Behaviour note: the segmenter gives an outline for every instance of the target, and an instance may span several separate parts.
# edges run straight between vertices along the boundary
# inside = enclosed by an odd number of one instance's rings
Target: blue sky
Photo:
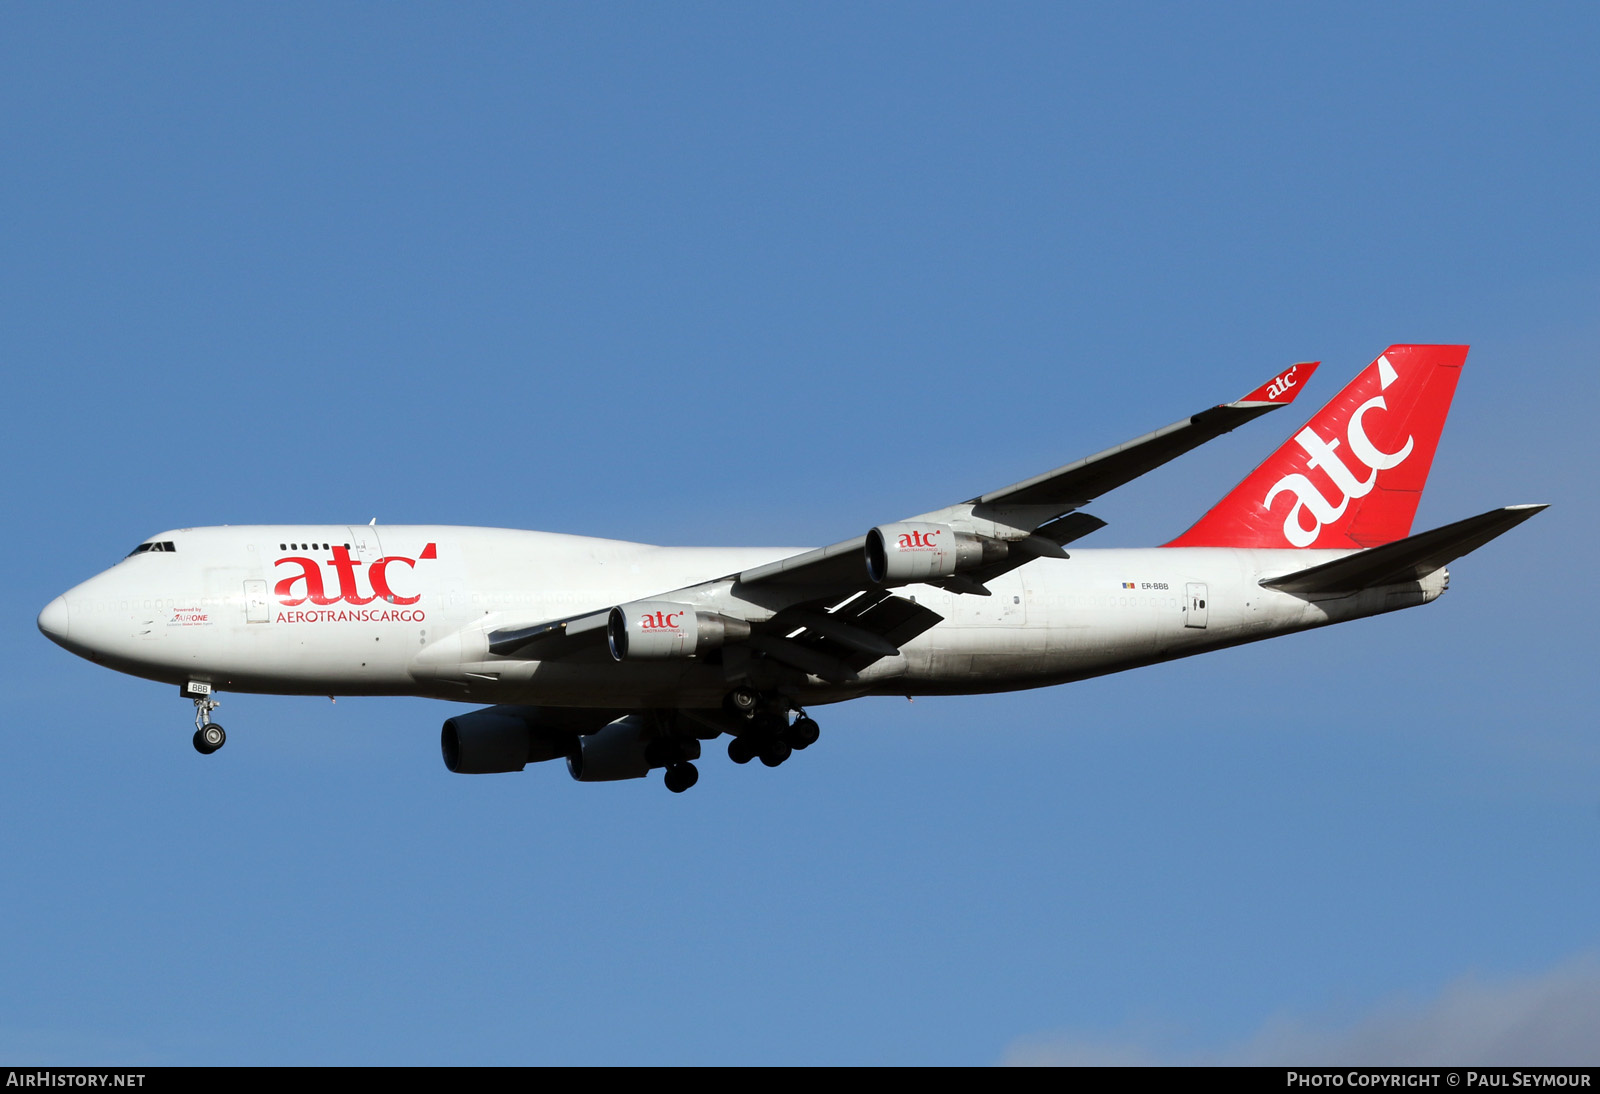
[[[1599,18],[1591,5],[1037,5],[21,6],[0,18],[0,346],[7,376],[0,441],[12,576],[0,592],[8,759],[0,775],[0,1059],[76,1063],[903,1063],[1484,1058],[1591,1061],[1600,1015],[1600,751],[1593,714],[1596,343],[1600,330]],[[711,758],[688,795],[645,782],[580,787],[556,764],[498,777],[452,777],[438,761],[437,726],[456,707],[424,700],[224,697],[229,747],[207,760],[190,749],[190,709],[171,689],[97,670],[42,639],[33,618],[48,600],[164,528],[225,523],[379,521],[522,527],[668,543],[822,544],[1002,485],[1242,394],[1294,359],[1326,362],[1304,400],[1098,502],[1095,546],[1148,545],[1177,534],[1385,346],[1408,340],[1473,345],[1417,527],[1520,501],[1550,501],[1551,511],[1454,567],[1451,592],[1427,608],[1059,689],[979,698],[862,701],[822,712],[823,742],[776,772]]]

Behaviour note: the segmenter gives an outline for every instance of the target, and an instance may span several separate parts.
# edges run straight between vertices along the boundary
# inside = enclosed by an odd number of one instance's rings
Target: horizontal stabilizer
[[[1261,580],[1260,585],[1296,594],[1349,593],[1362,589],[1417,581],[1479,547],[1547,508],[1543,503],[1505,507],[1276,578]]]

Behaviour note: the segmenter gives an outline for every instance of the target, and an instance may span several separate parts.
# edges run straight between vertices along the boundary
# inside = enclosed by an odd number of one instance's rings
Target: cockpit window
[[[153,541],[140,544],[129,553],[128,557],[138,554],[152,552],[161,552],[168,553],[175,552],[175,543],[171,541]]]

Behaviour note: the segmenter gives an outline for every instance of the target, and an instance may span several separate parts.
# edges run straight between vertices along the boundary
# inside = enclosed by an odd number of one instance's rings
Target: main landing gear
[[[669,766],[665,771],[664,782],[668,790],[674,793],[681,793],[695,785],[699,777],[698,771],[693,762],[686,761]]]
[[[192,699],[195,707],[195,719],[196,731],[193,737],[193,747],[203,755],[209,755],[220,749],[226,742],[226,732],[220,724],[210,722],[210,712],[220,706],[220,702],[211,697],[212,691],[210,684],[191,682],[182,688],[181,693],[184,697]]]
[[[646,758],[652,767],[665,766],[664,784],[672,793],[681,793],[695,785],[700,775],[693,761],[701,757],[700,741],[692,737],[660,737],[650,743],[646,751]]]
[[[792,707],[781,697],[763,697],[749,688],[738,688],[729,694],[725,703],[729,712],[748,719],[748,728],[739,733],[728,745],[728,755],[735,763],[746,764],[757,757],[767,767],[777,767],[789,759],[794,751],[804,750],[820,738],[820,727],[800,708]],[[789,718],[791,710],[799,715],[792,723]]]

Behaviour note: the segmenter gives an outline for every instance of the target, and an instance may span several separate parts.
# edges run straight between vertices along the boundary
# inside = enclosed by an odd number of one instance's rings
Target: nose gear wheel
[[[193,744],[196,750],[203,755],[208,755],[214,753],[226,743],[226,732],[219,723],[208,723],[196,731],[193,738]]]
[[[209,720],[211,712],[220,706],[220,702],[208,694],[194,697],[196,731],[193,737],[193,747],[203,755],[209,755],[220,749],[226,742],[226,733],[222,726]]]

